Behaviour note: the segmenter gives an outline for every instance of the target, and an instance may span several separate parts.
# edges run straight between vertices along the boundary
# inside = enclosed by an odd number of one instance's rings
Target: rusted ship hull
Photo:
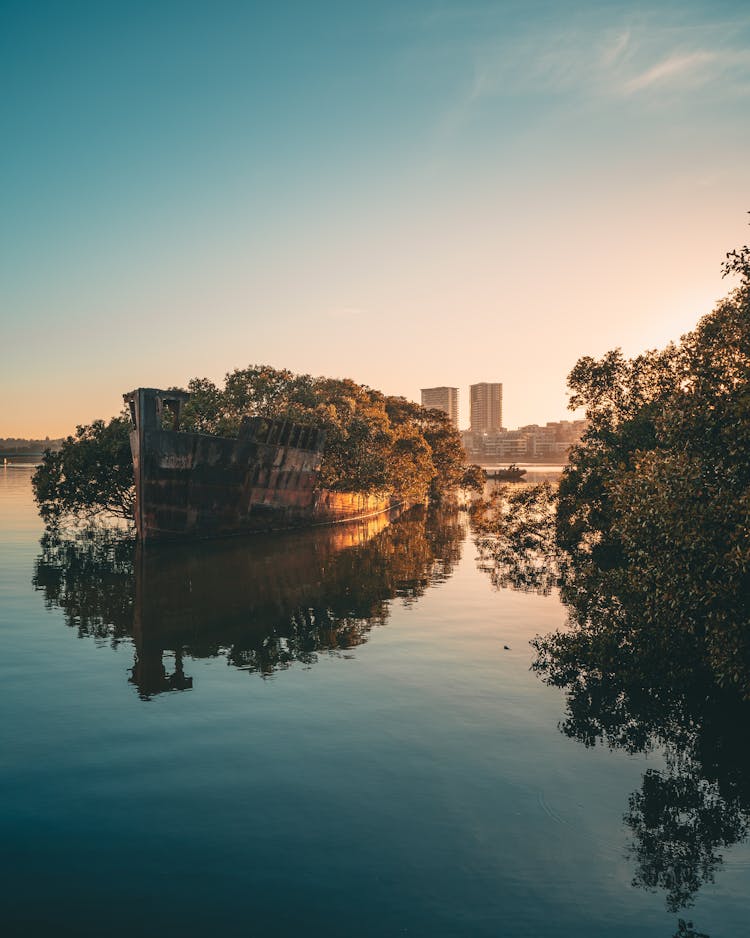
[[[395,508],[391,498],[320,489],[318,481],[325,435],[315,427],[305,427],[287,421],[247,420],[237,439],[179,431],[179,420],[184,394],[142,388],[123,396],[129,405],[134,426],[130,437],[136,489],[136,527],[141,540],[194,537],[215,537],[307,527],[372,517]],[[164,429],[165,409],[173,414],[172,429]]]

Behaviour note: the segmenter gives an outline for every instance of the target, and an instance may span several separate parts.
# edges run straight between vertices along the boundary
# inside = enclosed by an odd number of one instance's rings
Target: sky
[[[184,386],[193,375],[221,381],[226,371],[256,363],[348,378],[419,401],[420,387],[458,386],[463,426],[468,424],[468,385],[480,381],[502,381],[506,427],[567,418],[566,376],[581,355],[599,356],[619,345],[629,355],[678,339],[732,287],[719,271],[726,252],[748,241],[750,192],[750,5],[744,2],[587,3],[450,0],[395,2],[158,2],[0,1],[0,436],[63,436],[80,424],[119,412],[122,393],[138,386]]]

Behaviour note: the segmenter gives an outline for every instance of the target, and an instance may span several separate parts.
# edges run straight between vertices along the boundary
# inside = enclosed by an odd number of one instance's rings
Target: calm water
[[[584,747],[559,732],[565,697],[530,673],[532,636],[562,626],[566,615],[557,597],[495,590],[479,568],[462,516],[412,517],[394,523],[142,554],[127,543],[44,541],[30,495],[30,470],[14,467],[0,472],[1,775],[3,935],[136,935],[515,936],[673,936],[679,915],[713,938],[747,935],[750,853],[746,841],[722,849],[714,881],[701,884],[692,909],[668,912],[663,892],[633,887],[636,863],[623,817],[647,770],[661,768],[662,758]]]

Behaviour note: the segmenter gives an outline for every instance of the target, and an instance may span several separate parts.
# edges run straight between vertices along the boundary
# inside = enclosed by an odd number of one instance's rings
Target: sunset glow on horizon
[[[138,386],[183,386],[195,375],[221,381],[225,372],[254,363],[343,377],[419,401],[420,387],[458,386],[462,426],[468,425],[468,388],[473,382],[503,382],[505,426],[569,419],[564,379],[577,359],[619,346],[630,355],[677,340],[732,287],[719,270],[726,252],[748,241],[750,120],[750,9],[741,2],[617,4],[444,1],[407,4],[107,3],[5,3],[0,18],[3,207],[0,228],[0,332],[2,339],[0,437],[62,436],[80,424],[119,412],[122,393]]]

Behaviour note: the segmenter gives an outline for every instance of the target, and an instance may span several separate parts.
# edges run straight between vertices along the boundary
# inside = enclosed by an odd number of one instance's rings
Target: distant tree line
[[[0,453],[8,455],[40,454],[46,449],[56,449],[60,447],[62,443],[62,439],[51,439],[47,437],[43,439],[13,438],[0,438]]]
[[[476,470],[466,473],[465,455],[459,434],[443,411],[428,409],[400,397],[389,396],[351,380],[300,375],[284,369],[257,365],[227,373],[222,387],[206,378],[194,378],[187,384],[190,397],[183,410],[182,430],[232,437],[237,435],[244,416],[282,418],[322,428],[327,434],[319,482],[322,488],[392,496],[415,502],[440,499],[460,485],[471,490],[481,485]],[[63,441],[59,452],[48,451],[33,478],[33,491],[44,522],[55,525],[64,518],[89,519],[102,514],[114,514],[129,520],[133,515],[133,475],[129,440],[130,420],[123,414],[107,422],[101,420],[77,428],[76,433]]]

